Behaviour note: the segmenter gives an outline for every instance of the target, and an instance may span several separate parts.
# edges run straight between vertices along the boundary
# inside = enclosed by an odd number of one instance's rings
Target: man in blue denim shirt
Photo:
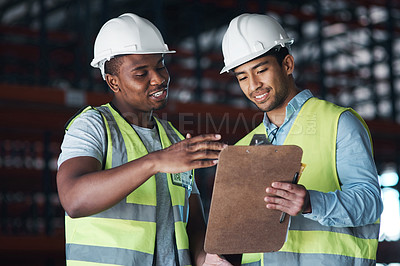
[[[375,265],[379,231],[379,218],[383,208],[380,196],[380,189],[373,157],[370,135],[366,124],[354,110],[340,107],[314,97],[309,90],[299,91],[293,79],[294,59],[290,52],[290,45],[294,42],[276,20],[266,15],[250,14],[243,14],[232,20],[223,40],[223,50],[225,65],[221,72],[233,72],[244,94],[264,112],[264,122],[237,144],[248,145],[254,134],[265,133],[273,145],[299,145],[303,150],[303,162],[306,166],[298,184],[275,182],[265,192],[274,195],[265,197],[266,208],[279,210],[292,215],[287,240],[279,252],[259,254],[244,254],[242,263],[246,265],[320,265]]]

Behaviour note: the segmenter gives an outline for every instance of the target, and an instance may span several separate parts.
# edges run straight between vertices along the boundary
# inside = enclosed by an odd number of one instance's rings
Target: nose
[[[166,69],[161,71],[157,70],[153,71],[153,74],[150,83],[153,86],[159,86],[169,81],[170,77],[168,72]]]
[[[249,93],[250,93],[257,90],[258,89],[262,86],[262,82],[261,81],[257,76],[253,75],[249,75]]]

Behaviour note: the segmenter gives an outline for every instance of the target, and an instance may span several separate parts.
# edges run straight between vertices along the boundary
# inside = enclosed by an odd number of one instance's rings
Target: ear
[[[294,69],[294,59],[292,55],[288,54],[283,60],[282,65],[287,74],[288,75],[292,74]]]
[[[116,75],[106,74],[105,79],[106,82],[110,88],[114,93],[116,93],[120,90],[119,87],[119,81],[117,76]]]

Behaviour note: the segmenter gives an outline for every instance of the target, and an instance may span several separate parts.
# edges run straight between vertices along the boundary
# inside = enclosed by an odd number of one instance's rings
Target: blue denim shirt
[[[351,112],[346,111],[339,118],[337,138],[336,161],[338,176],[342,185],[342,190],[325,193],[317,191],[309,190],[312,212],[309,214],[303,214],[304,217],[317,221],[323,225],[341,227],[355,227],[373,223],[379,218],[383,208],[380,192],[380,187],[376,168],[371,151],[371,146],[368,133],[358,118],[354,116]],[[314,96],[309,90],[304,90],[299,93],[291,100],[286,108],[286,114],[284,122],[279,128],[270,122],[265,112],[263,122],[265,126],[270,140],[275,145],[282,145],[302,106],[309,98]]]

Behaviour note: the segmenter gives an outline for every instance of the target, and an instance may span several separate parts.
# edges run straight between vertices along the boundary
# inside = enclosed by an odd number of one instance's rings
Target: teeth
[[[256,99],[260,99],[266,96],[268,94],[266,93],[261,95],[255,96]]]
[[[158,97],[162,95],[163,91],[159,91],[159,92],[153,94],[153,96]]]

